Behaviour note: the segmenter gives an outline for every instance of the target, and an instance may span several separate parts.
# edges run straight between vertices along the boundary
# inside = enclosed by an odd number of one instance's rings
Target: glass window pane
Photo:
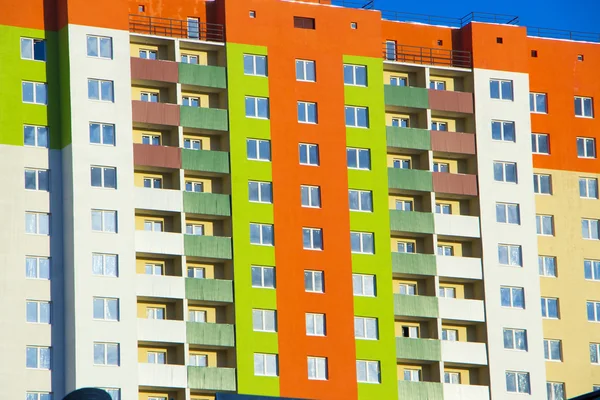
[[[100,45],[100,53],[101,57],[108,58],[112,58],[112,39],[108,38],[101,38],[99,39]]]
[[[22,101],[27,102],[33,102],[34,100],[34,87],[33,83],[29,82],[23,82],[22,85]]]
[[[512,90],[512,81],[501,81],[501,83],[502,99],[507,100],[511,100],[513,99]]]
[[[495,80],[490,80],[490,97],[494,99],[499,99],[500,97],[500,92],[499,81]]]

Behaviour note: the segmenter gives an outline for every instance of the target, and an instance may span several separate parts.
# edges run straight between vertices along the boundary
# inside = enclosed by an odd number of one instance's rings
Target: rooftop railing
[[[600,43],[600,33],[581,32],[575,31],[561,30],[548,28],[532,27],[527,27],[527,35],[529,36],[556,39],[560,39],[578,41],[584,41],[589,42]]]
[[[383,57],[385,60],[392,61],[428,65],[433,65],[450,67],[471,68],[472,64],[472,59],[471,52],[460,50],[452,50],[403,45],[397,44],[393,46],[388,43],[384,43],[383,48]]]
[[[472,22],[482,22],[514,25],[518,24],[519,19],[518,16],[477,12],[472,12],[460,18],[447,17],[434,15],[420,14],[406,12],[381,10],[382,16],[384,19],[402,22],[414,22],[435,25],[447,26],[459,28],[463,27]]]
[[[350,8],[373,9],[374,7],[374,0],[367,1],[367,0],[363,1],[351,0],[318,0],[318,4],[326,4]]]
[[[148,16],[129,14],[129,28],[130,32],[151,35],[173,37],[194,39],[203,41],[224,42],[225,37],[224,32],[224,25],[201,22],[195,19],[181,20]]]

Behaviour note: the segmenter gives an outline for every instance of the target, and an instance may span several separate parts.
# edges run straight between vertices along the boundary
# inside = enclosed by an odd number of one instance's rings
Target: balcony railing
[[[225,38],[224,30],[224,26],[220,24],[201,22],[194,20],[180,20],[131,14],[129,16],[129,28],[130,32],[151,35],[173,37],[193,39],[205,41],[224,42]]]
[[[560,39],[578,41],[584,41],[589,42],[600,43],[600,33],[583,32],[562,30],[548,28],[532,27],[527,27],[527,36],[541,37],[555,39]]]
[[[392,61],[419,64],[434,65],[465,68],[471,68],[472,64],[472,59],[471,52],[460,50],[453,50],[403,45],[399,44],[395,45],[388,43],[384,43],[383,48],[383,57],[385,60]]]

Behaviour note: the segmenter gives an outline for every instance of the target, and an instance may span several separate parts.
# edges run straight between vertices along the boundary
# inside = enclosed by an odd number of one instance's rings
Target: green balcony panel
[[[433,234],[434,232],[434,217],[432,213],[426,212],[390,210],[390,226],[392,231],[396,231]]]
[[[228,259],[232,259],[232,247],[231,238],[227,237],[194,235],[184,235],[184,250],[186,256],[191,256],[207,258]]]
[[[188,106],[180,106],[180,124],[184,127],[210,130],[227,131],[228,129],[228,115],[227,110],[215,108],[196,107]]]
[[[236,371],[234,368],[204,367],[188,366],[188,386],[190,389],[194,389],[216,391],[236,391]]]
[[[430,318],[436,318],[439,314],[437,297],[429,296],[417,296],[394,294],[394,313],[398,316],[406,316]]]
[[[185,278],[186,294],[186,298],[189,300],[196,300],[216,302],[233,302],[233,290],[232,281],[228,280],[191,278]]]
[[[179,69],[179,83],[184,84],[223,89],[226,88],[226,72],[224,67],[203,65],[182,63],[178,63]]]
[[[430,171],[410,169],[388,168],[388,186],[392,189],[400,189],[429,192],[433,191],[432,174]]]
[[[219,173],[228,174],[229,172],[229,153],[220,151],[201,150],[181,149],[182,165],[183,169],[198,171]]]
[[[234,326],[230,324],[207,323],[191,322],[187,322],[186,327],[187,343],[192,344],[209,346],[232,347],[235,345],[234,334]]]
[[[436,263],[436,255],[428,254],[404,253],[392,252],[392,270],[394,273],[407,274],[434,276],[437,274]]]
[[[423,400],[443,400],[443,387],[441,383],[429,382],[398,381],[398,399]]]
[[[384,90],[385,104],[388,106],[419,108],[425,109],[429,108],[429,95],[427,89],[423,88],[413,87],[399,86],[385,85]]]
[[[430,131],[425,129],[412,128],[394,127],[388,126],[386,129],[387,146],[390,147],[424,150],[431,150],[431,138]]]
[[[396,354],[398,359],[424,360],[427,361],[441,361],[441,345],[439,340],[433,339],[422,339],[414,338],[396,337]]]
[[[187,213],[222,216],[231,216],[231,211],[230,196],[222,194],[208,193],[184,192],[183,195],[183,200],[184,212]]]

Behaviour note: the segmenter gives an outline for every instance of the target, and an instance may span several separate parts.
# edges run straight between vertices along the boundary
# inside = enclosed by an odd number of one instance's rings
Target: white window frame
[[[257,243],[252,243],[252,239],[250,236],[250,244],[254,245],[267,246],[273,246],[274,244],[274,228],[273,224],[254,223],[250,223],[250,231],[252,228],[252,226],[257,226],[259,229],[259,242]],[[264,234],[263,232],[263,228],[267,228],[270,227],[271,229],[272,235],[272,239],[271,243],[269,243],[265,242]]]
[[[351,231],[350,234],[353,235],[358,235],[359,241],[359,247],[361,247],[357,250],[352,249],[351,252],[355,254],[375,254],[375,250],[374,233],[370,232],[361,232]],[[370,237],[372,249],[372,251],[369,251],[365,250],[365,239]]]
[[[546,314],[545,316],[543,312],[544,307],[542,304],[542,318],[547,319],[560,319],[560,307],[558,298],[546,297],[542,297],[540,302],[545,304]],[[556,317],[552,316],[549,316],[549,301],[556,301],[556,307],[557,315]]]
[[[529,93],[530,105],[530,113],[543,114],[547,114],[548,105],[547,100],[547,93],[531,92]],[[537,107],[537,98],[538,96],[542,96],[545,98],[544,102],[546,110],[538,110]]]
[[[373,213],[373,206],[372,191],[359,190],[349,189],[349,203],[350,211],[362,212]],[[358,208],[352,208],[352,203],[350,199],[353,194],[355,194],[357,198]],[[367,195],[370,199],[370,204],[363,205],[363,195]]]
[[[297,81],[308,82],[316,82],[316,64],[314,60],[310,60],[296,59],[295,62],[296,79]],[[307,77],[307,73],[308,69],[307,66],[312,64],[313,73],[315,78],[313,79],[308,79]],[[302,66],[302,76],[304,77],[298,77],[298,68],[299,62]]]
[[[589,346],[590,357],[590,361],[592,365],[600,365],[600,343],[590,343]],[[594,351],[596,360],[594,362],[594,360],[592,355]]]
[[[301,101],[297,101],[297,107],[298,111],[297,118],[298,123],[309,124],[318,124],[318,114],[317,103],[313,102]],[[311,120],[309,113],[309,109],[314,105],[314,120]],[[304,114],[304,119],[301,119],[301,110]]]
[[[370,170],[371,166],[370,149],[358,148],[347,147],[346,151],[347,153],[347,167],[348,169],[359,170]],[[361,167],[360,158],[361,151],[362,152],[366,152],[369,158],[367,167]],[[355,153],[356,161],[356,167],[349,166],[349,160],[348,155],[349,151],[351,151]]]
[[[406,87],[409,86],[409,77],[401,76],[392,76],[394,75],[390,76],[390,83],[388,83],[392,86]],[[400,82],[404,82],[403,86],[402,84],[401,86]]]
[[[405,211],[409,212],[414,210],[414,203],[412,200],[396,199],[395,202],[395,209],[399,211]]]
[[[150,145],[155,146],[160,146],[161,144],[161,135],[144,134],[142,135],[141,136],[142,140],[142,144]],[[146,139],[148,143],[144,143],[144,139]],[[158,143],[155,144],[154,142],[156,139]]]
[[[305,332],[307,336],[326,336],[326,319],[325,314],[319,313],[305,313]]]
[[[596,322],[594,323],[600,322],[600,302],[598,301],[586,301],[586,314],[587,312],[587,308],[589,305],[593,305],[594,311],[594,319],[590,320],[588,317],[587,321],[590,322]]]
[[[34,256],[26,256],[26,264],[25,262],[26,270],[26,278],[30,279],[49,280],[51,276],[51,262],[50,258],[46,257]],[[42,268],[40,261],[47,263],[47,269],[42,272]],[[35,269],[36,270],[32,271],[29,265],[31,261],[35,261]],[[30,274],[30,272],[34,272],[34,274]]]
[[[368,83],[367,66],[363,65],[345,64],[344,63],[343,68],[345,73],[346,71],[351,69],[352,74],[350,83],[346,81],[346,74],[344,73],[344,85],[348,86],[352,86],[367,87]],[[360,69],[364,69],[365,83],[357,83],[357,71]]]
[[[27,226],[27,221],[28,217],[35,217],[35,230],[32,232],[24,232],[27,234],[34,235],[38,235],[49,236],[51,233],[51,218],[49,213],[35,212],[31,212],[27,211],[25,212],[26,218],[26,228]],[[45,227],[42,221],[46,221],[47,227]]]
[[[562,362],[562,345],[561,340],[555,339],[543,339],[544,353],[544,357],[545,361]],[[552,345],[558,345],[558,358],[552,351]]]
[[[111,366],[120,366],[120,347],[118,343],[98,342],[94,342],[94,365]],[[103,349],[103,362],[99,363],[96,362],[96,352],[97,346],[102,347]],[[116,363],[109,363],[109,355],[108,357],[109,347],[113,352],[116,348],[117,356]]]
[[[346,127],[359,128],[364,129],[368,129],[369,127],[369,107],[353,106],[346,105],[345,108],[345,112],[352,110],[353,114],[354,124],[349,124],[349,121],[346,121]],[[358,118],[359,110],[363,110],[366,114],[366,125],[360,125],[359,122]]]
[[[438,297],[445,298],[457,298],[456,295],[456,288],[447,286],[440,286],[438,290]]]
[[[187,270],[187,276],[188,278],[201,279],[206,279],[206,268],[202,267],[192,266],[188,265],[186,266]]]
[[[278,355],[276,354],[258,353],[254,353],[254,376],[268,376],[275,377],[279,375],[278,366]],[[258,359],[262,359],[262,366],[263,366],[262,370],[257,370],[257,363]],[[274,362],[274,371],[269,370],[268,366],[269,362]]]
[[[277,332],[277,319],[275,310],[261,309],[252,309],[253,331],[258,332]]]
[[[208,367],[208,355],[206,354],[190,354],[189,356],[189,360],[188,365],[191,366]]]
[[[396,248],[397,248],[396,252],[404,254],[415,254],[416,252],[416,243],[408,241],[398,240],[396,242]],[[401,247],[403,251],[400,251]]]
[[[378,319],[370,317],[360,317],[354,316],[354,329],[355,339],[362,340],[379,340],[378,323]],[[373,325],[369,328],[369,324]]]
[[[496,222],[506,224],[516,225],[520,225],[520,208],[519,204],[513,203],[506,203],[496,202]],[[516,209],[516,221],[514,220],[511,221],[509,209]],[[499,215],[498,214],[501,210],[504,221],[498,219]]]
[[[52,393],[48,392],[39,392],[27,391],[26,394],[26,400],[52,400]],[[119,400],[119,398],[110,398],[113,400]]]
[[[321,202],[320,187],[318,186],[301,185],[301,206],[304,208],[321,208]]]
[[[246,107],[245,108],[245,118],[251,118],[264,120],[268,120],[270,117],[270,111],[269,98],[265,97],[255,96],[245,96],[245,106],[247,101],[249,100],[253,101],[254,105],[254,111],[255,111],[253,115],[248,115],[248,111]],[[266,101],[267,111],[267,116],[259,116],[259,102]]]
[[[52,318],[52,307],[50,301],[30,300],[26,300],[26,322],[34,324],[51,324]],[[29,319],[29,305],[35,306],[35,318],[32,320]],[[42,307],[46,308],[47,313],[46,311],[47,317],[42,319]]]
[[[27,174],[33,174],[35,187],[33,188],[29,188],[25,187],[25,190],[38,191],[49,191],[50,181],[49,170],[45,169],[25,168],[25,186],[27,183]],[[45,185],[40,186],[40,182],[43,182],[45,179]]]
[[[538,235],[543,236],[554,236],[554,219],[552,215],[546,215],[536,214],[536,231]],[[545,232],[544,226],[545,226],[544,222],[546,221],[550,221],[550,232],[546,231]]]
[[[188,322],[203,323],[207,323],[208,314],[209,313],[205,310],[188,309]]]
[[[144,49],[140,48],[138,53],[139,57],[139,58],[153,60],[158,60],[158,54],[157,50],[153,49]],[[151,58],[150,55],[154,55],[154,58]]]
[[[534,193],[540,195],[552,195],[552,176],[549,174],[538,174],[534,173],[533,175],[534,185]],[[543,177],[547,177],[548,179],[548,193],[542,192],[542,185],[541,178]],[[536,189],[536,185],[537,187],[537,192]]]
[[[249,160],[267,162],[271,162],[271,141],[269,140],[251,138],[247,138],[246,141],[247,146],[246,153],[248,161]],[[265,155],[261,153],[261,143],[268,143],[268,153],[265,158]],[[251,146],[255,148],[257,157],[252,159],[248,153],[248,147]]]
[[[302,227],[303,239],[303,250],[316,250],[318,251],[323,250],[323,244],[324,240],[323,233],[323,229],[319,228]],[[308,233],[309,240],[308,247],[304,240],[304,239]],[[320,245],[318,241],[320,235]]]
[[[410,126],[410,120],[409,118],[399,117],[395,117],[391,119],[391,126],[394,127],[405,128],[409,128]]]
[[[191,107],[202,107],[201,100],[201,98],[197,96],[193,96],[185,95],[187,96],[182,96],[182,106]],[[194,102],[198,103],[196,104],[198,105],[194,105]],[[184,103],[188,102],[187,103],[187,104]]]
[[[437,255],[440,256],[454,256],[454,248],[452,245],[448,245],[442,244],[443,245],[438,244],[437,247]]]
[[[167,351],[163,351],[156,350],[152,351],[148,351],[147,354],[146,363],[150,364],[161,365],[166,365],[167,363]]]
[[[359,297],[376,297],[376,280],[375,275],[363,274],[352,274],[353,282],[353,295]]]
[[[547,400],[566,400],[564,383],[560,382],[546,382],[547,396],[548,394]],[[556,394],[557,392],[562,393],[562,395],[558,395]]]
[[[459,372],[444,371],[444,383],[447,384],[460,384],[461,382],[461,377]]]
[[[91,35],[86,35],[86,51],[87,57],[105,59],[112,59],[113,47],[112,38],[103,36]],[[108,40],[110,44],[110,55],[102,54],[101,51],[100,41],[103,40]],[[89,49],[90,43],[90,38],[95,39],[95,48],[97,55],[90,55]]]
[[[419,338],[419,327],[415,326],[403,325],[402,327],[401,325],[402,333],[402,337],[411,338]],[[443,337],[444,330],[442,330],[442,335]]]
[[[94,145],[115,146],[116,140],[116,132],[114,124],[101,123],[95,122],[90,122],[89,125],[90,140],[90,144]],[[91,134],[93,126],[98,126],[98,130],[100,135],[100,142],[92,142]],[[112,128],[112,142],[105,142],[105,137],[104,132],[105,128],[110,128],[108,127]]]
[[[263,55],[251,54],[243,54],[244,75],[251,76],[265,77],[268,76],[267,61],[267,56]],[[262,59],[264,63],[264,73],[259,73],[257,66],[257,59]],[[251,60],[252,64],[252,71],[250,72],[246,71],[246,60]]]
[[[88,92],[87,96],[88,100],[103,102],[109,102],[114,103],[115,94],[114,93],[114,81],[104,79],[88,78]],[[102,89],[102,83],[110,83],[111,91],[111,95],[108,99],[103,98]],[[98,94],[98,98],[94,98],[90,97],[89,87],[92,83],[97,86]]]
[[[145,275],[156,276],[163,276],[164,274],[164,268],[165,268],[164,264],[160,263],[145,262],[144,265],[144,269]]]
[[[513,80],[491,78],[490,81],[490,99],[495,100],[510,101],[514,101],[514,84]],[[498,93],[499,97],[498,98],[492,97],[492,93],[491,88],[492,82],[498,82]],[[504,82],[509,82],[510,84],[510,97],[504,97],[504,91],[502,88],[502,83],[506,83]]]
[[[422,374],[420,369],[412,368],[404,368],[403,371],[403,380],[405,381],[416,382],[420,382],[421,380],[421,376]]]
[[[357,372],[357,381],[361,383],[379,384],[381,383],[380,370],[380,362],[371,360],[356,360]],[[364,368],[365,372],[365,378],[362,380],[359,371]],[[375,377],[370,373],[371,367],[374,367],[376,371]]]
[[[102,166],[94,165],[90,165],[90,186],[94,188],[115,189],[117,188],[117,171],[115,167]],[[105,175],[108,171],[113,171],[115,178],[115,187],[110,186],[106,186]],[[92,176],[94,169],[100,169],[100,185],[98,186],[93,185]]]
[[[22,60],[26,60],[42,62],[46,62],[47,58],[47,44],[45,39],[24,37],[20,37],[20,57]],[[35,43],[43,43],[44,49],[43,59],[35,59]],[[31,43],[29,48],[31,49],[30,54],[24,54],[23,47],[23,42],[27,42],[26,41]]]
[[[47,105],[48,99],[48,92],[47,83],[42,82],[26,81],[22,81],[22,101],[24,104],[28,104]],[[28,85],[31,84],[32,86],[33,97],[33,101],[25,101],[23,97],[25,92],[24,89],[24,85]],[[38,86],[42,86],[44,88],[45,96],[45,101],[38,101],[37,88]]]
[[[600,220],[587,218],[581,218],[582,230],[582,238],[588,240],[600,240]],[[584,225],[587,225],[588,237],[584,236]],[[593,229],[593,225],[596,225],[596,229]]]
[[[548,134],[538,133],[532,133],[532,152],[533,154],[544,155],[549,155],[550,153],[550,146],[549,141],[550,139]],[[546,143],[547,151],[545,152],[540,151],[540,139],[543,139],[541,138],[546,138]]]
[[[320,162],[319,161],[319,145],[317,144],[303,143],[299,143],[299,155],[300,165],[315,166],[319,166]],[[315,161],[311,155],[311,150],[316,149],[316,159]],[[306,160],[304,163],[302,160],[302,155],[303,149],[306,153]]]
[[[203,236],[205,233],[205,225],[203,224],[196,223],[190,222],[186,222],[185,228],[186,228],[185,234],[190,235],[194,235]]]
[[[143,186],[144,188],[157,189],[162,189],[163,187],[163,180],[162,178],[150,177],[143,177]]]
[[[399,294],[403,295],[416,296],[418,292],[417,288],[417,284],[404,283],[400,283],[398,286]]]
[[[98,318],[93,315],[93,320],[112,321],[119,321],[120,317],[120,307],[118,298],[98,297],[93,297],[93,303],[96,303],[97,301],[101,301],[103,305],[103,318],[98,317]],[[114,319],[107,318],[110,305],[113,301],[116,306],[116,315]]]
[[[458,330],[456,329],[446,328],[442,328],[442,338],[440,339],[447,341],[458,341]]]
[[[494,180],[495,182],[499,182],[512,184],[516,184],[518,183],[518,179],[517,162],[495,161],[493,162],[494,170]],[[514,181],[511,181],[507,180],[507,167],[513,164],[515,173]],[[501,164],[502,168],[502,178],[501,180],[497,180],[495,174],[496,166]]]
[[[594,102],[592,97],[580,96],[574,96],[574,101],[575,103],[579,101],[581,104],[581,108],[582,114],[577,114],[575,106],[575,116],[579,118],[594,118]],[[586,100],[590,100],[591,105],[590,106],[591,110],[591,114],[590,115],[586,115],[585,113],[585,109],[584,104]]]
[[[557,258],[553,256],[538,255],[538,259],[539,275],[545,277],[557,277]],[[548,259],[552,259],[554,263],[554,274],[550,274],[550,269],[548,265]]]
[[[307,362],[308,380],[328,380],[328,373],[327,358],[323,357],[315,357],[309,356],[307,358]]]
[[[263,181],[252,181],[251,179],[248,183],[248,201],[252,203],[272,204],[272,183]],[[258,197],[257,199],[253,199],[250,197],[252,192],[250,187],[256,185]],[[263,190],[264,186],[268,188],[269,195],[269,199],[263,199]]]
[[[27,369],[50,370],[52,370],[52,348],[48,346],[44,346],[26,345],[26,360],[27,358],[27,352],[31,349],[35,349],[36,353],[36,361],[35,366],[26,366]],[[42,352],[47,352],[48,362],[48,366],[46,367],[41,365]]]
[[[448,123],[444,121],[437,121],[437,120],[431,122],[431,130],[435,131],[448,132]]]
[[[25,147],[33,147],[48,148],[50,139],[49,134],[49,130],[47,126],[29,125],[25,124],[23,127],[23,141]],[[26,130],[33,129],[33,135],[34,141],[33,145],[27,143],[25,139]],[[40,136],[45,136],[45,141],[46,145],[40,145],[41,139],[40,141]]]
[[[191,193],[203,193],[204,191],[204,182],[197,181],[188,179],[186,179],[185,182],[185,191]],[[189,185],[191,190],[188,190],[188,185]],[[201,190],[196,190],[198,188]]]
[[[598,199],[598,179],[596,178],[584,177],[579,177],[579,186],[580,198],[591,199]],[[591,189],[590,191],[590,186],[594,186],[595,184],[595,189],[596,195],[591,195],[589,194],[593,191]],[[584,193],[582,193],[582,182],[585,187]]]
[[[432,90],[447,90],[446,87],[446,82],[442,80],[436,79],[430,79],[429,84],[429,89]]]
[[[504,308],[521,309],[526,309],[524,287],[500,286],[500,296],[502,302],[502,292],[508,290],[509,292],[509,299],[510,305],[500,305]],[[522,306],[516,305],[515,299],[518,295],[519,291],[523,300]]]
[[[503,349],[527,352],[528,350],[527,330],[523,329],[511,328],[503,328]],[[523,342],[524,348],[517,347],[517,333],[521,333],[524,338]],[[508,332],[511,335],[512,347],[506,347],[506,343],[504,340],[505,336]]]
[[[183,148],[185,149],[197,151],[198,150],[202,150],[202,141],[199,139],[184,138],[184,144]],[[196,149],[194,145],[198,145]]]
[[[530,376],[528,372],[520,371],[506,371],[505,374],[505,378],[509,378],[509,375],[514,375],[515,385],[516,391],[513,392],[508,390],[508,383],[507,381],[506,389],[508,393],[516,393],[529,394],[531,393],[531,389]],[[523,376],[521,375],[525,375],[527,379],[527,388],[523,388],[519,387],[519,376]]]
[[[324,293],[324,272],[315,270],[304,270],[304,282],[305,292],[314,293]]]
[[[577,142],[577,154],[578,158],[596,159],[596,142],[595,138],[583,137],[578,137],[576,138]],[[588,147],[587,145],[590,141],[593,145],[593,154],[588,154]],[[583,154],[579,155],[579,143],[582,142],[583,144]]]
[[[492,140],[495,141],[514,143],[516,139],[516,130],[514,121],[496,120],[492,120],[491,123]],[[500,138],[494,138],[494,126],[495,124],[499,125],[500,129]],[[507,126],[512,126],[512,138],[507,138],[506,130]]]
[[[275,267],[262,266],[252,265],[251,268],[251,276],[252,288],[256,288],[275,289],[276,282],[275,273]],[[271,270],[273,278],[273,284],[268,287],[265,283],[266,279],[265,278],[265,270]],[[253,273],[259,270],[260,274],[261,285],[254,285]]]

